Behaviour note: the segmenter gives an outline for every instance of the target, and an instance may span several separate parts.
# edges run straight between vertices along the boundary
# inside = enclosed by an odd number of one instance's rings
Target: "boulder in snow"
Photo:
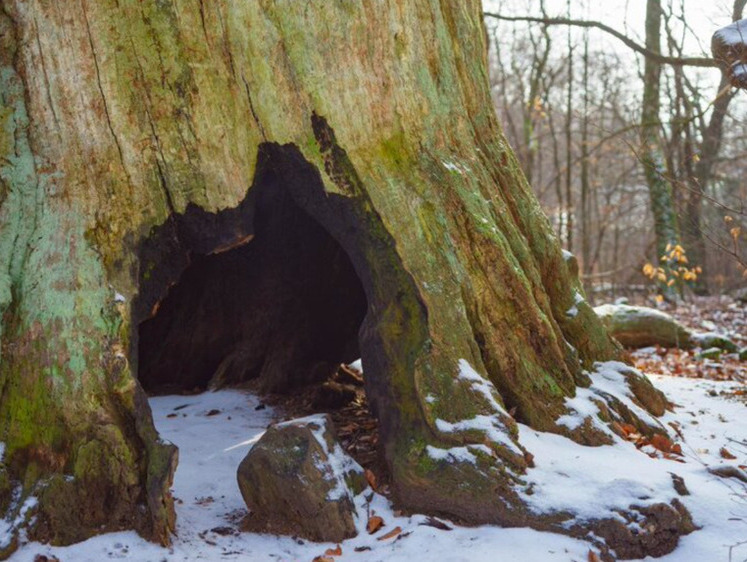
[[[251,449],[238,468],[237,477],[240,490],[253,518],[262,527],[269,531],[300,536],[311,540],[325,542],[338,542],[356,535],[354,495],[361,492],[365,486],[364,470],[343,451],[336,438],[330,417],[324,413],[273,425]]]
[[[602,320],[610,334],[626,347],[639,348],[657,345],[667,348],[674,347],[684,349],[699,347],[703,349],[715,348],[728,353],[734,353],[738,350],[736,344],[725,335],[713,332],[701,333],[693,332],[681,324],[677,320],[667,313],[647,307],[616,304],[606,304],[594,308],[595,312]]]
[[[610,334],[626,347],[638,348],[659,345],[665,347],[675,347],[686,348],[692,346],[691,332],[668,314],[658,310],[646,307],[612,304],[606,304],[594,308],[595,312],[602,320]]]

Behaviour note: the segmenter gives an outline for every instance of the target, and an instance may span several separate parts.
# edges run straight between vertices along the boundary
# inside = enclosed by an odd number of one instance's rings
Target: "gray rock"
[[[354,495],[365,489],[365,479],[362,468],[344,453],[336,438],[330,417],[324,413],[273,425],[251,449],[238,468],[237,477],[240,490],[255,522],[269,531],[294,535],[321,542],[338,542],[356,535]]]

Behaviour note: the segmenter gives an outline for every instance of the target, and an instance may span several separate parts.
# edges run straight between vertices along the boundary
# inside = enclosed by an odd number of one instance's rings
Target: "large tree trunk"
[[[242,334],[231,341],[217,338],[224,356],[206,359],[205,370],[231,381],[260,376],[268,387],[283,388],[317,379],[325,365],[350,355],[351,344],[341,335],[334,348],[312,358],[306,334],[325,312],[304,304],[324,290],[321,275],[356,303],[367,302],[358,340],[366,372],[366,392],[381,424],[381,438],[397,502],[410,509],[445,513],[469,522],[562,526],[524,508],[518,489],[529,458],[517,442],[516,420],[590,444],[609,443],[609,436],[590,423],[572,431],[556,422],[578,387],[591,384],[585,370],[595,361],[617,358],[620,352],[582,297],[574,258],[565,258],[496,122],[489,94],[479,1],[289,2],[86,1],[74,2],[4,0],[2,12],[0,242],[0,305],[2,334],[0,433],[5,444],[2,506],[18,510],[14,488],[40,499],[31,536],[65,543],[107,529],[131,527],[166,542],[174,519],[168,487],[176,462],[175,448],[158,440],[137,374],[157,373],[153,352],[175,361],[185,348],[179,330],[198,336],[206,324],[232,326]],[[224,297],[209,301],[211,291],[237,291],[238,304],[267,311],[267,324],[238,320]],[[661,414],[665,400],[632,370],[626,374],[637,401]],[[479,452],[479,463],[435,461],[428,449],[468,446]],[[255,265],[273,281],[251,280],[251,290],[237,289],[232,276]],[[335,337],[362,319],[334,313],[325,319]],[[304,243],[319,257],[296,269],[287,265],[305,256]],[[181,297],[196,312],[187,320],[177,311]],[[178,384],[180,378],[160,372],[155,382]],[[206,385],[205,372],[193,372],[189,384]],[[625,410],[627,420],[650,432],[646,423]],[[137,337],[158,333],[162,347]],[[304,291],[303,295],[279,295],[271,290]],[[612,417],[621,406],[610,398]],[[303,323],[289,322],[298,310]],[[229,309],[212,317],[216,305]],[[211,270],[229,273],[210,279]]]

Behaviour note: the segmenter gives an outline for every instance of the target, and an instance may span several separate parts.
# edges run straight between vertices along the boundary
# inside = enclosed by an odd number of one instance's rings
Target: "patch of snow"
[[[464,380],[469,382],[473,390],[483,396],[494,411],[509,416],[505,409],[498,400],[498,393],[491,381],[479,373],[471,366],[469,362],[464,359],[460,359],[458,363],[459,369],[458,379]]]
[[[714,33],[714,38],[722,42],[723,44],[734,47],[738,49],[743,45],[747,44],[747,24],[742,20],[740,20],[724,27],[718,30]]]
[[[126,297],[120,293],[115,291],[114,301],[118,303],[122,303],[126,302]]]
[[[657,426],[661,424],[632,400],[632,394],[627,383],[626,373],[640,376],[640,372],[624,363],[613,361],[595,363],[593,372],[589,373],[592,385],[588,388],[577,387],[575,398],[566,398],[565,403],[570,412],[558,418],[557,423],[570,429],[574,429],[580,426],[589,417],[597,428],[611,436],[614,435],[605,424],[596,417],[600,410],[595,401],[605,401],[606,396],[614,396],[642,420],[652,426]]]
[[[573,318],[578,315],[578,306],[586,301],[583,296],[578,290],[574,290],[574,305],[566,311],[566,316]]]
[[[570,508],[584,516],[598,517],[612,508],[672,499],[671,472],[682,476],[692,495],[680,497],[701,529],[683,537],[675,551],[656,562],[701,562],[705,560],[729,560],[729,548],[733,545],[732,560],[747,558],[747,544],[736,546],[747,537],[747,502],[743,483],[710,475],[708,467],[745,464],[746,451],[734,444],[747,436],[747,420],[744,403],[721,396],[720,391],[744,389],[744,385],[682,378],[650,377],[679,408],[662,416],[661,423],[679,423],[686,464],[651,458],[635,449],[634,444],[618,440],[614,446],[584,447],[558,435],[537,432],[525,426],[519,426],[522,442],[534,455],[535,468],[528,471],[527,481],[534,484],[534,493],[526,498],[537,511]],[[165,396],[150,399],[156,425],[163,438],[180,446],[180,458],[173,489],[177,499],[177,531],[172,548],[164,548],[146,541],[133,532],[108,533],[74,545],[58,547],[33,543],[24,545],[10,558],[14,562],[32,562],[36,555],[55,556],[64,561],[97,562],[101,560],[191,562],[202,560],[310,560],[336,545],[306,542],[267,534],[237,532],[222,534],[212,530],[221,527],[236,528],[246,509],[236,483],[236,467],[273,419],[272,409],[255,410],[260,400],[242,391],[222,391],[192,396]],[[454,530],[444,531],[424,525],[426,516],[397,514],[386,498],[375,493],[369,506],[363,493],[354,499],[362,514],[368,507],[385,520],[386,525],[378,534],[368,535],[363,518],[357,521],[359,535],[342,543],[343,557],[339,560],[409,562],[420,560],[490,562],[497,560],[564,562],[587,559],[590,543],[556,534],[523,528],[463,527],[450,523]],[[378,537],[399,525],[404,533],[400,540],[378,541]],[[722,459],[718,451],[723,445],[739,457],[735,460]],[[206,411],[219,408],[222,414],[206,417]],[[356,548],[372,549],[355,553]],[[600,384],[616,384],[614,379]]]
[[[26,521],[30,510],[34,509],[38,504],[38,499],[33,496],[28,496],[25,500],[18,511],[17,515],[11,519],[7,518],[0,520],[0,548],[7,548],[10,544],[13,538],[13,529],[21,528],[21,541],[25,540],[25,529],[23,525]],[[21,496],[21,489],[20,486],[13,491],[11,505],[15,504],[17,506]]]
[[[350,367],[359,371],[363,374],[363,370],[362,359],[358,359],[347,365]]]
[[[454,447],[447,449],[439,448],[428,445],[425,450],[429,456],[435,460],[445,460],[451,462],[461,462],[473,464],[477,464],[477,458],[473,450],[478,450],[490,456],[494,456],[492,452],[486,445],[462,446]]]
[[[451,423],[441,419],[436,419],[435,424],[437,429],[445,433],[455,433],[475,431],[482,432],[487,440],[501,445],[507,448],[517,455],[523,456],[523,452],[515,443],[502,421],[496,415],[484,415],[480,414],[472,418]]]

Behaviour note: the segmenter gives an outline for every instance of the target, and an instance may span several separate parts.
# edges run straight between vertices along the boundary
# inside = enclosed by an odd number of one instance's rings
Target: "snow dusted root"
[[[636,369],[618,361],[597,362],[587,374],[590,385],[577,387],[575,396],[565,399],[565,413],[558,417],[552,431],[540,431],[517,422],[506,410],[494,385],[462,358],[453,382],[472,397],[473,404],[481,413],[463,420],[434,418],[433,426],[444,446],[425,445],[419,461],[424,470],[437,473],[440,484],[454,493],[469,494],[473,509],[464,511],[461,520],[495,523],[554,531],[589,540],[599,548],[604,560],[659,556],[674,550],[680,536],[695,530],[690,515],[680,501],[672,482],[666,481],[655,487],[646,484],[646,474],[625,475],[625,467],[615,466],[619,453],[645,456],[643,452],[632,452],[627,431],[635,430],[647,441],[658,435],[669,443],[668,430],[657,419],[668,405],[662,394]],[[589,487],[586,492],[571,491],[558,494],[558,479],[569,478],[572,472]],[[430,504],[427,509],[454,515],[454,504]],[[418,497],[404,495],[408,505],[418,505]],[[428,394],[424,401],[431,405],[437,400]]]
[[[590,386],[577,388],[575,397],[565,399],[568,412],[557,419],[557,424],[568,432],[560,431],[580,443],[590,445],[612,444],[616,435],[622,437],[620,428],[622,424],[635,427],[640,433],[650,437],[656,434],[667,436],[669,432],[655,417],[663,415],[668,404],[664,397],[640,371],[624,363],[616,361],[595,363],[593,371],[589,372]]]

